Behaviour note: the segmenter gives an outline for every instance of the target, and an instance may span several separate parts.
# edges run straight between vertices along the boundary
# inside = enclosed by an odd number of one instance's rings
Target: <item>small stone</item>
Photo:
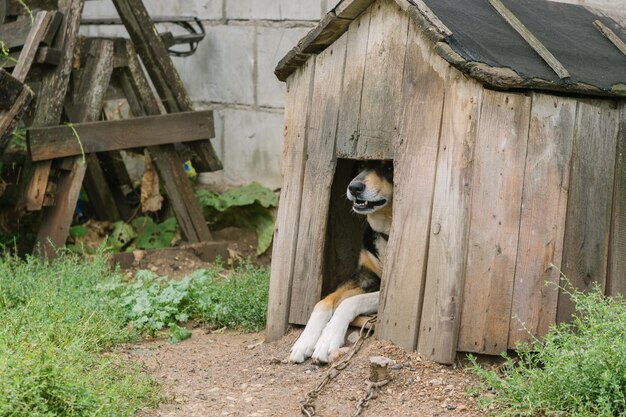
[[[442,385],[442,381],[439,379],[433,379],[429,381],[430,384],[436,386]]]
[[[401,364],[396,364],[392,366],[392,369],[402,369],[403,367],[403,365]]]
[[[445,391],[451,391],[455,388],[454,387],[453,385],[446,385],[445,389],[447,390]]]
[[[346,355],[350,350],[351,349],[347,347],[343,347],[333,352],[329,357],[329,364],[333,365],[332,364],[338,361]]]
[[[454,404],[448,404],[447,407],[448,410],[452,411],[457,409],[457,406]]]
[[[352,331],[347,337],[347,341],[352,344],[355,344],[357,340],[358,340],[360,336],[359,332],[355,330],[356,331]]]
[[[248,397],[243,400],[247,403],[249,403],[254,400],[254,397]]]
[[[229,396],[227,396],[226,399],[230,401],[236,401],[236,398]]]

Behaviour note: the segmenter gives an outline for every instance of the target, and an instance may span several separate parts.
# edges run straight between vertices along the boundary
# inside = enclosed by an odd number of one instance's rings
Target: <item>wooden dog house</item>
[[[360,223],[343,197],[355,159],[393,159],[395,168],[393,219],[383,277],[377,335],[443,363],[452,363],[457,351],[496,354],[547,331],[551,323],[569,319],[574,306],[555,286],[559,281],[558,266],[579,289],[598,281],[609,294],[626,293],[626,51],[624,29],[608,18],[578,6],[534,0],[426,0],[343,0],[280,61],[275,74],[287,83],[283,185],[274,243],[267,336],[270,341],[283,335],[289,323],[304,324],[316,302],[353,269],[360,242]]]

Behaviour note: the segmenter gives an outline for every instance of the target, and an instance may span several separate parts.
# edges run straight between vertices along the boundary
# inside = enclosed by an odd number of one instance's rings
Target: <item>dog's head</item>
[[[359,173],[349,184],[347,192],[347,197],[353,204],[353,211],[359,214],[369,214],[391,205],[393,194],[393,165],[391,161],[365,161],[359,164]]]

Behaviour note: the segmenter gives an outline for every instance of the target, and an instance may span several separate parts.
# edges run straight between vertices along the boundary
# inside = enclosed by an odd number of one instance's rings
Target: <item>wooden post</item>
[[[32,125],[34,127],[50,126],[59,124],[67,91],[74,58],[74,49],[77,38],[83,6],[85,0],[59,0],[59,8],[63,16],[63,21],[56,37],[55,46],[62,49],[62,57],[59,65],[44,76]],[[18,203],[18,207],[24,207],[30,211],[40,210],[43,204],[51,166],[51,162],[47,161],[31,165],[26,167],[23,177],[26,182],[19,188],[24,188],[24,192],[20,193],[23,199]]]
[[[37,236],[37,244],[35,251],[40,257],[53,258],[56,254],[56,248],[63,246],[67,238],[73,217],[78,197],[86,171],[87,161],[80,156],[67,159],[71,162],[71,169],[67,172],[62,172],[59,182],[54,206],[45,208],[43,214],[42,223]],[[108,40],[99,40],[93,43],[94,53],[88,59],[76,97],[79,101],[75,103],[70,119],[74,122],[83,122],[96,120],[100,117],[105,93],[110,81],[113,68],[113,42]]]
[[[166,47],[158,33],[144,5],[142,0],[112,0],[157,91],[169,112],[192,111],[193,107],[191,100],[170,57]],[[198,161],[193,161],[199,171],[217,171],[223,168],[211,144],[208,137],[206,141],[200,141],[190,145],[198,157]]]

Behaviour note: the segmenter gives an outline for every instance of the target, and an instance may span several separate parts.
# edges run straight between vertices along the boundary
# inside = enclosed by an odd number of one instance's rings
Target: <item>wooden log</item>
[[[572,286],[580,290],[588,290],[597,283],[605,290],[613,189],[614,183],[616,143],[619,130],[619,111],[614,102],[595,100],[579,100],[576,121],[570,177],[562,269]],[[574,306],[569,297],[561,292],[558,299],[557,322],[569,321],[574,311]]]
[[[60,64],[48,72],[43,79],[33,120],[31,127],[40,127],[58,125],[60,121],[74,59],[74,48],[76,44],[84,0],[59,0],[59,10],[64,17],[55,40],[54,47],[62,50],[62,58]],[[40,162],[27,167],[23,176],[24,182],[20,188],[24,189],[21,200],[17,207],[23,207],[30,211],[40,210],[43,204],[48,176],[50,172],[50,162]]]
[[[387,127],[399,123],[397,134],[392,134],[393,144],[397,149],[394,161],[394,201],[392,225],[384,263],[377,332],[379,338],[392,341],[399,346],[411,351],[416,348],[420,324],[427,266],[429,229],[433,200],[437,157],[444,99],[446,74],[435,71],[431,66],[431,60],[435,59],[434,52],[417,28],[411,24],[408,31],[406,59],[399,61],[404,63],[404,71],[392,71],[400,77],[404,75],[398,91],[403,92],[398,107],[403,109],[398,121],[394,120],[387,123]],[[364,112],[361,118],[367,118],[368,114]],[[390,19],[389,24],[395,22]],[[395,81],[390,85],[397,85]]]
[[[609,270],[607,276],[607,283],[606,294],[614,296],[620,294],[626,297],[626,105],[621,102],[620,109],[619,129],[617,143],[616,166],[612,215],[611,230],[609,248]]]
[[[266,341],[273,341],[282,337],[287,330],[291,300],[293,275],[295,267],[301,204],[307,144],[307,123],[310,110],[315,63],[315,58],[301,66],[288,80],[285,113],[285,141],[283,153],[282,174],[283,179],[274,235],[266,333]]]
[[[183,168],[182,162],[173,145],[163,145],[147,147],[152,158],[184,237],[191,243],[213,240],[211,234],[206,223],[202,210],[195,196],[189,180]],[[163,114],[165,110],[161,106],[157,96],[153,93],[140,65],[131,42],[127,42],[127,57],[129,65],[125,71],[127,82],[123,84],[124,92],[127,97],[132,113],[136,115],[158,115]]]
[[[28,140],[31,157],[33,161],[38,161],[82,154],[160,145],[201,140],[214,135],[213,128],[213,111],[198,111],[134,118],[125,120],[107,121],[101,121],[77,124],[71,126],[60,126],[28,129]]]
[[[340,99],[347,41],[345,35],[316,57],[314,82],[307,133],[307,155],[302,192],[295,265],[291,291],[290,322],[300,324],[306,323],[314,306],[320,299],[323,282],[323,272],[326,234],[328,221],[329,202],[336,161],[334,153],[337,123],[339,113]]]
[[[531,99],[521,94],[496,92],[484,90],[474,156],[475,163],[466,272],[458,350],[489,354],[499,354],[507,349],[509,328],[521,210],[521,205]]]
[[[482,85],[469,80],[459,71],[451,70],[446,84],[445,99],[437,163],[437,168],[429,242],[426,282],[417,351],[425,357],[439,363],[453,364],[456,357],[462,305],[464,276],[465,271],[474,161],[473,155],[482,94]]]
[[[517,342],[530,342],[545,335],[551,325],[555,322],[560,274],[558,270],[550,267],[551,263],[560,268],[562,257],[569,182],[569,171],[574,133],[576,110],[576,100],[541,94],[533,94],[523,193],[521,218],[509,336],[509,348],[514,349]]]
[[[61,172],[55,199],[55,204],[51,207],[46,207],[43,211],[42,222],[37,235],[37,245],[34,252],[39,256],[48,259],[55,258],[57,248],[62,247],[67,239],[76,205],[87,167],[85,161],[80,157],[67,158],[71,165],[71,170],[67,172]],[[80,100],[74,105],[74,110],[70,117],[71,122],[83,122],[97,119],[101,116],[103,102],[113,69],[113,42],[104,40],[93,46],[97,49],[86,65],[81,81],[77,96]]]
[[[336,152],[339,158],[352,158],[357,157],[356,149],[359,136],[359,126],[362,104],[363,79],[368,55],[368,42],[371,14],[368,10],[352,23],[347,32],[348,40],[346,62],[346,67],[344,73],[344,89],[340,111],[337,134]]]
[[[146,9],[141,0],[112,0],[137,50],[157,92],[164,102],[165,106],[170,113],[193,110],[192,102],[173,63],[165,45],[159,35]],[[217,171],[223,168],[210,142],[206,140],[190,145],[197,157],[194,161],[197,171]]]

